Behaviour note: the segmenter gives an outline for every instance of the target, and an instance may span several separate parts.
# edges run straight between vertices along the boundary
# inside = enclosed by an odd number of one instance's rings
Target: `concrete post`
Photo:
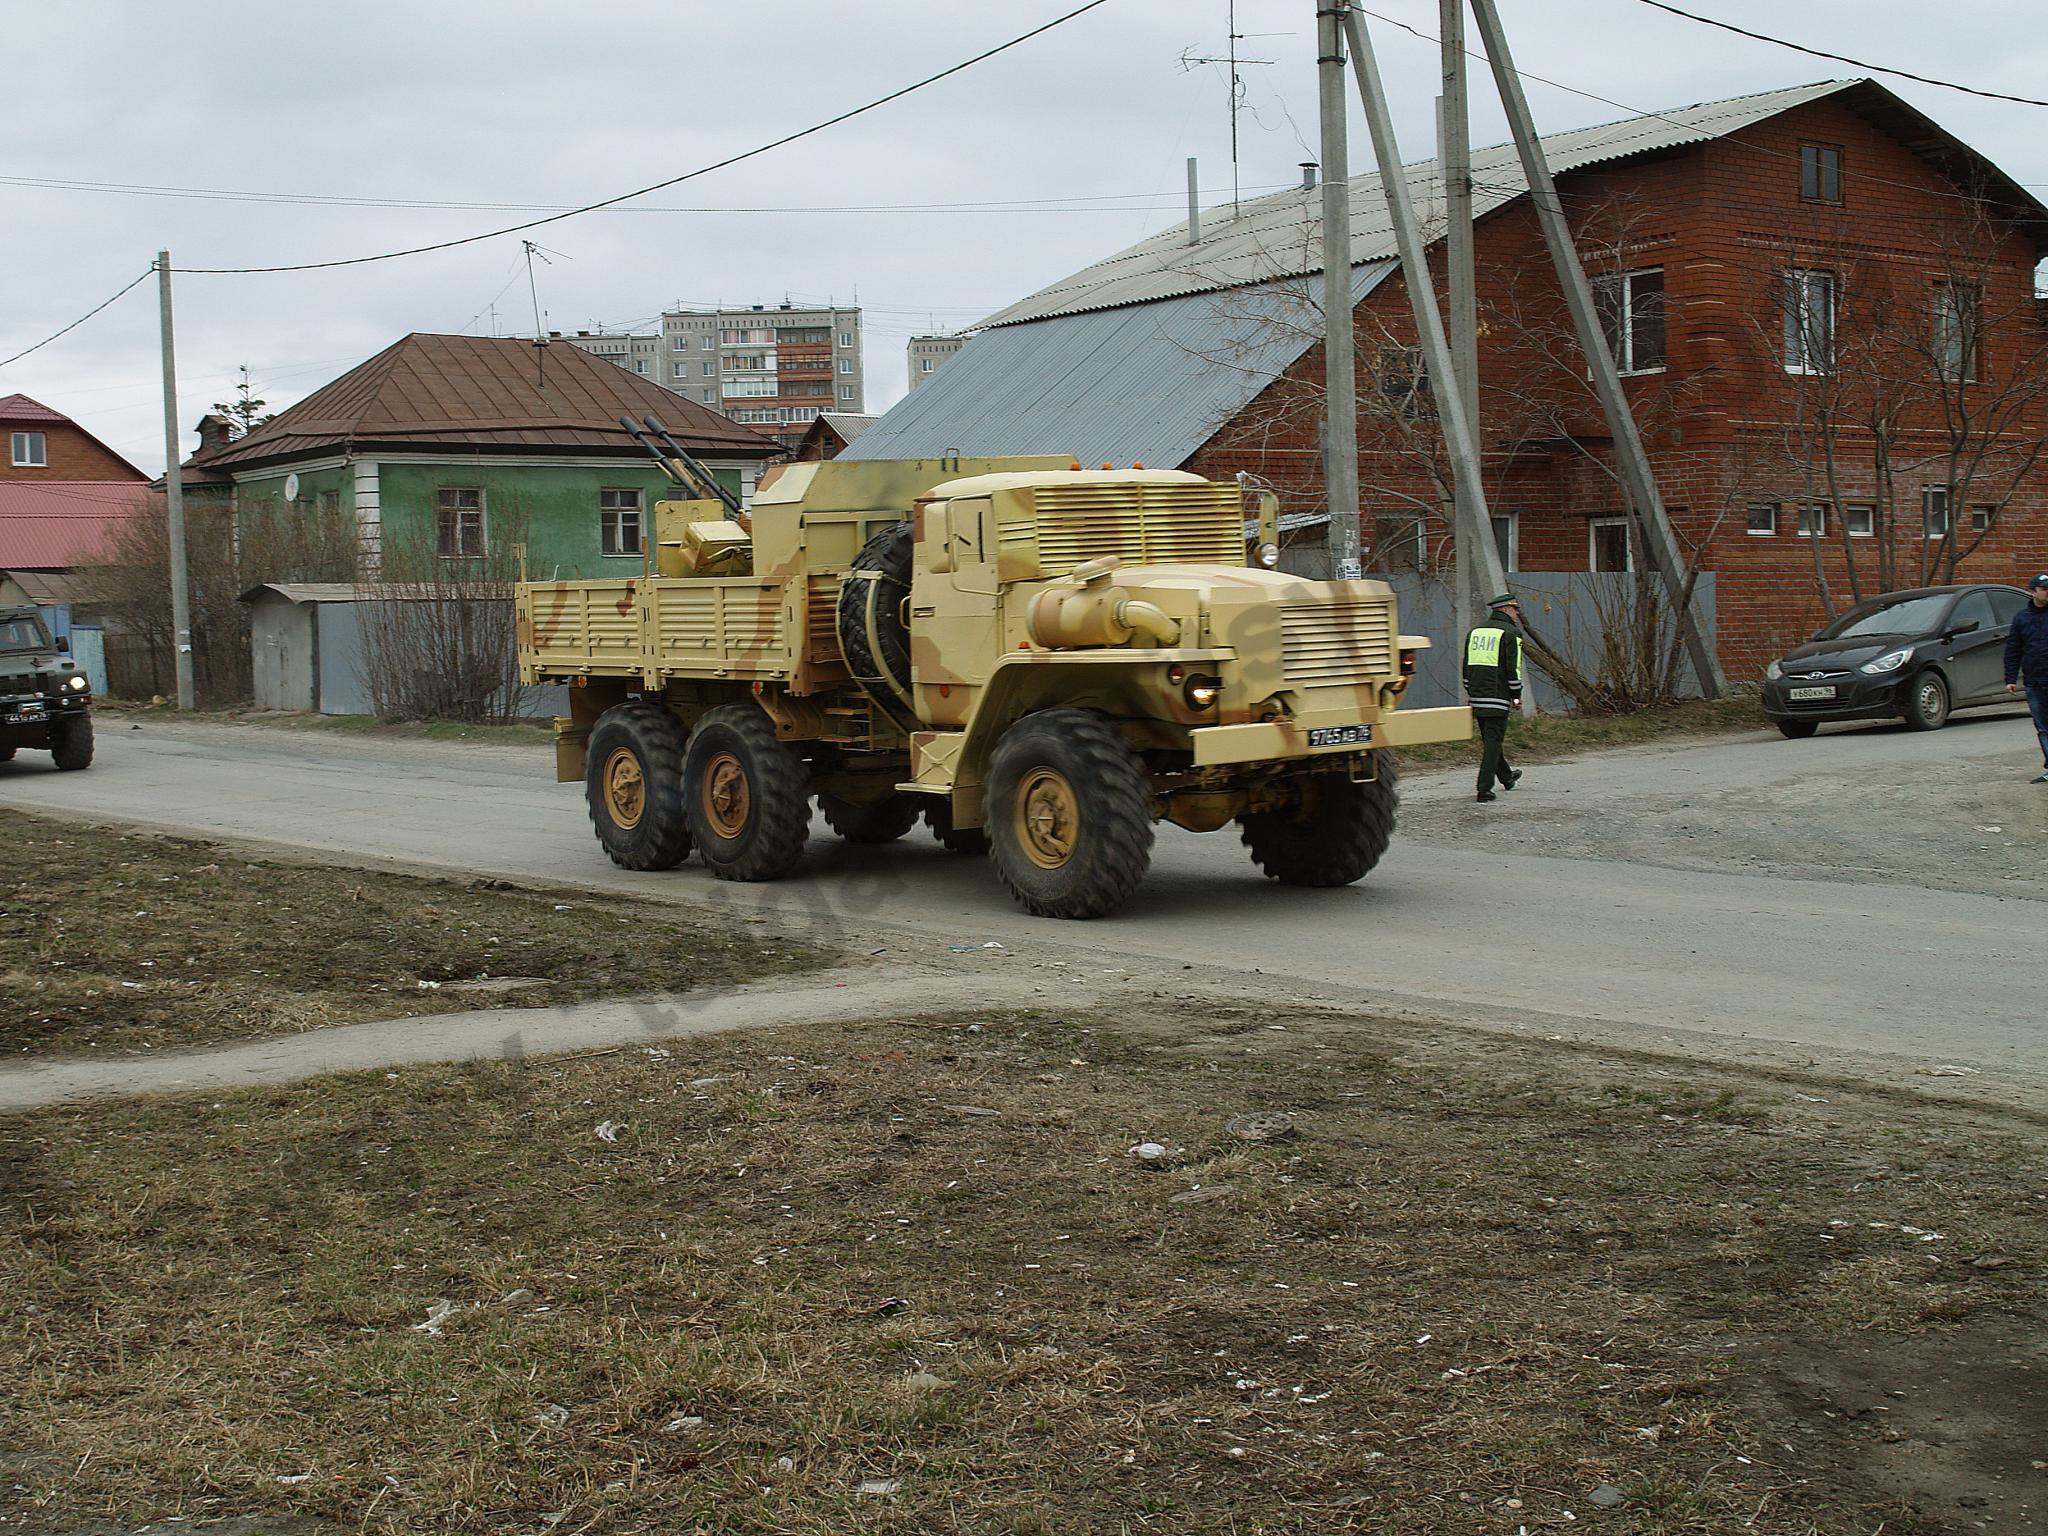
[[[189,712],[196,707],[192,649],[188,568],[182,486],[179,410],[176,390],[171,273],[168,251],[159,251],[157,262],[159,281],[161,353],[166,453],[166,487],[176,686],[179,709]]]
[[[1440,99],[1440,161],[1446,193],[1446,267],[1452,380],[1475,443],[1483,443],[1477,376],[1477,305],[1465,36],[1464,0],[1440,0],[1442,91]],[[1484,537],[1492,538],[1490,519],[1473,507],[1461,485],[1454,517],[1455,540],[1454,591],[1457,635],[1468,634],[1490,592],[1477,593],[1470,532],[1485,522]]]
[[[1345,22],[1350,12],[1349,0],[1318,0],[1318,68],[1322,169],[1322,221],[1325,372],[1324,456],[1332,573],[1338,579],[1356,579],[1362,574],[1357,455],[1357,418],[1351,278],[1346,106],[1343,74]]]

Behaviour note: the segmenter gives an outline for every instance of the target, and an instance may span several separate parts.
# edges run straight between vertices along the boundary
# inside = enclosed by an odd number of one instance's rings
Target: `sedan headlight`
[[[1768,663],[1764,673],[1767,680],[1779,680],[1784,675],[1780,662],[1775,659]]]
[[[67,678],[65,685],[69,690],[76,692],[85,691],[89,685],[86,677],[82,674],[73,674]]]
[[[1897,671],[1911,658],[1913,651],[1911,647],[1905,647],[1888,652],[1861,665],[1859,670],[1867,675],[1882,675]]]

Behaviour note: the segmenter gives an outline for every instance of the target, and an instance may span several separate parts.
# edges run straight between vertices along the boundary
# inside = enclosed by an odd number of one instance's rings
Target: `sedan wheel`
[[[1907,725],[1915,730],[1930,731],[1941,728],[1946,722],[1950,711],[1950,700],[1947,686],[1939,673],[1931,669],[1920,674],[1912,684],[1906,718]]]
[[[1776,721],[1777,727],[1785,738],[1795,740],[1808,738],[1814,735],[1817,729],[1817,722],[1812,720],[1787,718]]]

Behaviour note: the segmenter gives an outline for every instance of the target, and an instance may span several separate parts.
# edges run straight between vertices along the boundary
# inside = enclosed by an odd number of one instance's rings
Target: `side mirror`
[[[56,637],[56,646],[59,652],[65,654],[71,654],[71,642],[69,634]]]
[[[1952,626],[1946,633],[1944,639],[1951,640],[1962,635],[1978,631],[1981,627],[1980,621],[1970,620]]]

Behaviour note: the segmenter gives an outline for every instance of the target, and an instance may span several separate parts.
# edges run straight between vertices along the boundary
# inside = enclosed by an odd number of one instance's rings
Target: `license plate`
[[[1356,724],[1311,728],[1308,733],[1308,745],[1312,748],[1320,748],[1370,744],[1372,727],[1368,724]]]
[[[7,718],[10,723],[26,723],[39,722],[45,718],[44,707],[40,704],[28,704],[19,707],[18,711],[9,714]]]
[[[1831,686],[1817,686],[1795,687],[1789,690],[1789,699],[1796,701],[1816,701],[1831,700],[1837,697],[1837,688]]]

